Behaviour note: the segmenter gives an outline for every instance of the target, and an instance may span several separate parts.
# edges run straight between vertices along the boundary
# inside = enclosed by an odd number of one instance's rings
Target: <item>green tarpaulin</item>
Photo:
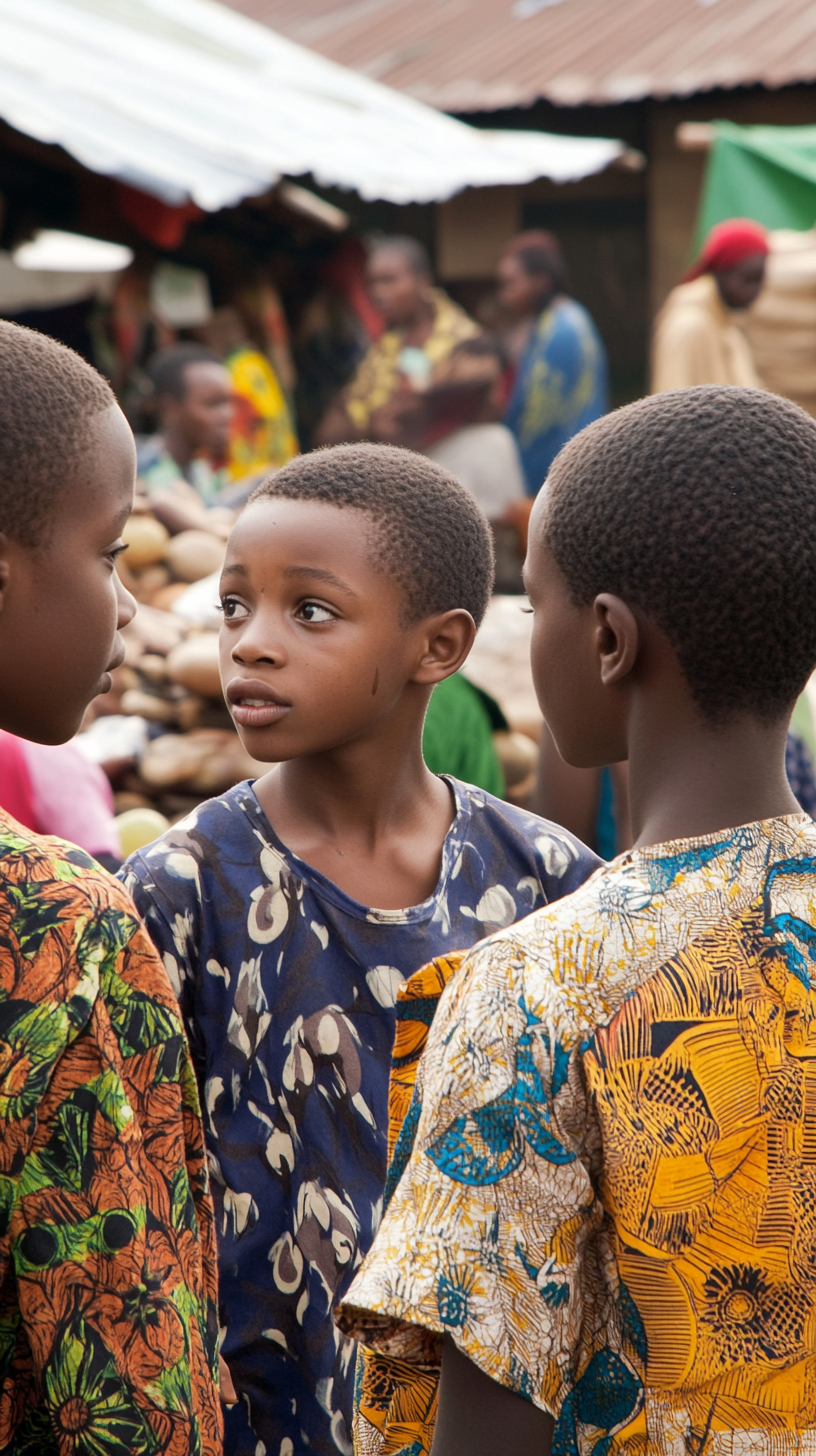
[[[810,229],[816,222],[816,126],[739,126],[726,120],[714,123],[715,139],[708,158],[694,241],[694,254],[698,251],[708,231],[714,224],[733,217],[748,217],[772,229],[789,228],[797,230]]]

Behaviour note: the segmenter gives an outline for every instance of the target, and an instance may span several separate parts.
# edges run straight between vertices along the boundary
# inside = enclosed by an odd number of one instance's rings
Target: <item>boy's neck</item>
[[[787,782],[785,762],[786,718],[768,724],[746,714],[716,728],[705,720],[692,702],[670,693],[661,701],[643,699],[633,712],[629,732],[629,801],[635,846],[644,846],[675,839],[699,837],[719,830],[802,811]]]
[[[402,909],[422,902],[434,891],[439,876],[443,844],[456,812],[449,787],[426,768],[418,742],[410,752],[403,744],[360,740],[329,752],[300,757],[276,766],[255,784],[255,793],[276,834],[286,847],[361,903],[383,909]]]

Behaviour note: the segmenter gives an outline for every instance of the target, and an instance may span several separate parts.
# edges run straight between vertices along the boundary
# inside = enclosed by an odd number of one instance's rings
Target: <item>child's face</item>
[[[122,586],[114,567],[120,534],[131,509],[135,477],[135,447],[129,426],[118,407],[112,407],[88,425],[94,442],[55,506],[54,517],[44,544],[35,550],[0,535],[0,726],[23,737],[45,743],[63,743],[77,731],[88,703],[111,686],[108,672],[121,662],[124,650],[117,633],[134,615],[136,604]]]
[[[227,701],[246,749],[259,761],[276,762],[325,751],[381,731],[383,721],[396,714],[422,661],[423,623],[407,627],[400,622],[405,600],[397,584],[375,566],[376,536],[364,512],[317,502],[277,499],[256,502],[245,510],[230,536],[220,585],[225,618],[221,633],[221,679]]]
[[[622,696],[603,682],[604,658],[609,649],[609,630],[593,604],[575,607],[562,574],[544,541],[543,523],[546,507],[545,486],[535,501],[530,521],[528,552],[524,568],[524,583],[535,614],[531,642],[531,668],[538,702],[562,758],[574,767],[596,767],[620,761],[627,757],[625,706]]]

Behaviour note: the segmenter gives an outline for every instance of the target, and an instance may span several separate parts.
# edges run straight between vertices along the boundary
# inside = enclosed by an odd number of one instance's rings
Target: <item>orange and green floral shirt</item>
[[[18,1456],[217,1456],[222,1438],[217,1377],[216,1271],[214,1237],[197,1093],[179,1013],[167,976],[123,889],[81,851],[57,839],[37,837],[0,812],[0,1451]]]

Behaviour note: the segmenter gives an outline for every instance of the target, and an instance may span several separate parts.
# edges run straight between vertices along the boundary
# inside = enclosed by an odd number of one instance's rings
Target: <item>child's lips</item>
[[[269,726],[277,722],[290,711],[291,705],[282,700],[267,684],[260,680],[233,679],[227,686],[225,695],[230,706],[233,718],[237,725],[247,728],[260,728]]]

